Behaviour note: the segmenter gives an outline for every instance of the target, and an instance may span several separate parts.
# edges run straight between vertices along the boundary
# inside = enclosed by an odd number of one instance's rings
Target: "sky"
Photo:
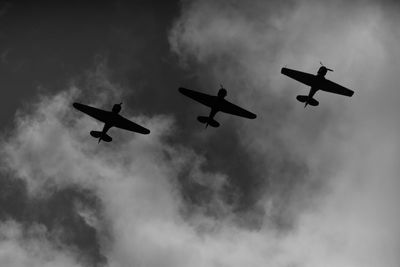
[[[184,0],[180,1],[99,1],[95,4],[78,1],[37,1],[30,3],[3,1],[0,5],[0,87],[3,93],[0,105],[0,266],[113,267],[137,266],[144,267],[225,267],[248,266],[297,267],[337,266],[346,267],[398,267],[400,263],[400,194],[399,98],[398,75],[400,71],[400,5],[395,1],[294,1]],[[255,121],[218,113],[215,118],[222,124],[219,128],[205,128],[195,119],[199,115],[208,115],[208,109],[178,93],[180,86],[216,95],[221,83],[228,91],[227,99],[257,114]],[[121,114],[151,130],[151,135],[141,135],[114,129],[108,131],[114,142],[98,144],[88,133],[102,128],[101,123],[73,109],[72,102],[79,102],[109,110],[115,103],[123,102]],[[320,106],[304,108],[296,99],[297,94],[308,94],[308,88],[279,73],[283,66],[315,74],[321,62],[333,70],[326,77],[356,92],[352,98],[321,92],[315,94]]]

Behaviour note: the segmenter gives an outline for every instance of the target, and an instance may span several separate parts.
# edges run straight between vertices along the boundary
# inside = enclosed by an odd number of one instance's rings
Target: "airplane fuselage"
[[[218,91],[218,93],[217,97],[215,101],[211,107],[210,113],[208,117],[211,119],[213,119],[216,114],[219,110],[219,107],[222,102],[226,96],[227,94],[227,93],[226,89],[222,88]]]
[[[308,96],[308,100],[306,101],[305,102],[305,107],[309,104],[309,100],[311,100],[313,99],[313,97],[317,91],[318,91],[320,86],[319,87],[320,81],[321,81],[325,80],[325,76],[327,73],[329,69],[323,66],[321,66],[318,71],[316,75],[315,83],[311,87]]]
[[[105,123],[102,130],[102,134],[106,134],[108,130],[112,127],[113,127],[113,124],[111,123]]]
[[[227,94],[227,93],[226,89],[222,88],[220,89],[219,90],[217,96],[215,99],[214,103],[211,104],[211,109],[208,118],[205,123],[207,128],[209,124],[213,125],[211,122],[215,123],[213,127],[218,127],[219,124],[214,119],[215,116],[219,110],[219,108],[224,99]],[[216,123],[217,126],[215,126]]]
[[[110,113],[109,114],[110,116],[108,122],[105,123],[101,132],[101,136],[99,138],[99,143],[102,139],[104,135],[105,136],[107,132],[110,128],[114,126],[113,123],[114,119],[112,118],[117,115],[121,111],[122,107],[121,108],[122,103],[118,104],[115,104],[112,109]]]

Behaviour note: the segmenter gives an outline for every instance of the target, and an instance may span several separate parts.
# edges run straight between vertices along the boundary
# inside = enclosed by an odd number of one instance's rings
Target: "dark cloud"
[[[157,80],[172,77],[163,71],[171,69],[171,64],[165,63],[168,47],[167,30],[171,23],[171,19],[178,11],[178,4],[170,1],[166,3],[149,1],[101,1],[93,4],[76,1],[61,2],[45,1],[26,3],[16,1],[10,3],[10,7],[1,18],[0,34],[1,42],[0,50],[2,55],[0,86],[8,92],[7,98],[3,98],[1,117],[2,122],[9,123],[18,105],[25,100],[33,96],[40,90],[51,91],[60,90],[73,79],[81,77],[84,72],[95,64],[98,56],[107,58],[111,69],[114,70],[115,79],[120,83],[133,87],[140,92],[154,86],[141,86],[149,80]],[[167,87],[162,82],[153,88]],[[140,103],[137,99],[133,105]],[[147,106],[142,104],[139,108]]]

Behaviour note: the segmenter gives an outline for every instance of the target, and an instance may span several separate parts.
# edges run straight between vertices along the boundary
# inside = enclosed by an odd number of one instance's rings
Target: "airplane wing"
[[[231,103],[226,100],[223,100],[223,101],[218,107],[219,110],[226,113],[230,114],[247,118],[252,119],[256,118],[257,116],[254,114],[242,108]]]
[[[351,90],[344,87],[329,80],[325,79],[325,80],[321,82],[321,85],[319,89],[328,92],[338,94],[350,97],[354,94],[354,91]]]
[[[281,73],[291,78],[309,86],[313,86],[315,79],[316,76],[315,75],[299,71],[287,68],[282,68],[281,71]]]
[[[92,117],[105,123],[110,121],[110,112],[92,107],[83,104],[77,103],[73,103],[73,107],[82,112]]]
[[[149,134],[150,132],[151,131],[119,115],[118,115],[114,118],[113,122],[113,126],[116,127],[126,130],[143,134]]]
[[[216,96],[213,96],[195,91],[188,89],[180,87],[179,90],[182,94],[206,106],[211,107],[215,101],[216,100]]]

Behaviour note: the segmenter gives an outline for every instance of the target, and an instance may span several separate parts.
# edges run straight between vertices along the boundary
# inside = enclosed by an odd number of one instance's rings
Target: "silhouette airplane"
[[[88,106],[83,104],[77,103],[73,103],[73,107],[82,112],[92,117],[105,123],[102,131],[91,131],[90,134],[92,136],[99,139],[98,144],[102,139],[106,142],[111,142],[112,138],[106,134],[111,127],[115,127],[143,134],[149,134],[151,131],[125,118],[118,114],[120,112],[122,103],[113,105],[112,111],[107,111]]]
[[[218,92],[218,96],[214,96],[195,91],[188,89],[183,88],[179,88],[179,92],[188,97],[202,104],[211,108],[211,110],[208,117],[204,116],[200,116],[197,118],[200,123],[206,124],[206,129],[208,125],[215,127],[219,127],[220,124],[214,119],[214,117],[218,111],[230,114],[247,118],[252,119],[256,118],[256,115],[225,100],[227,94],[227,90],[222,87],[222,85]]]
[[[308,95],[299,95],[295,98],[299,101],[305,103],[305,108],[308,104],[314,106],[318,106],[319,102],[313,98],[314,94],[319,90],[351,97],[355,92],[335,83],[325,78],[328,71],[334,71],[331,69],[327,68],[320,63],[321,65],[316,75],[311,74],[287,68],[282,68],[281,73],[293,79],[298,81],[311,87]]]

